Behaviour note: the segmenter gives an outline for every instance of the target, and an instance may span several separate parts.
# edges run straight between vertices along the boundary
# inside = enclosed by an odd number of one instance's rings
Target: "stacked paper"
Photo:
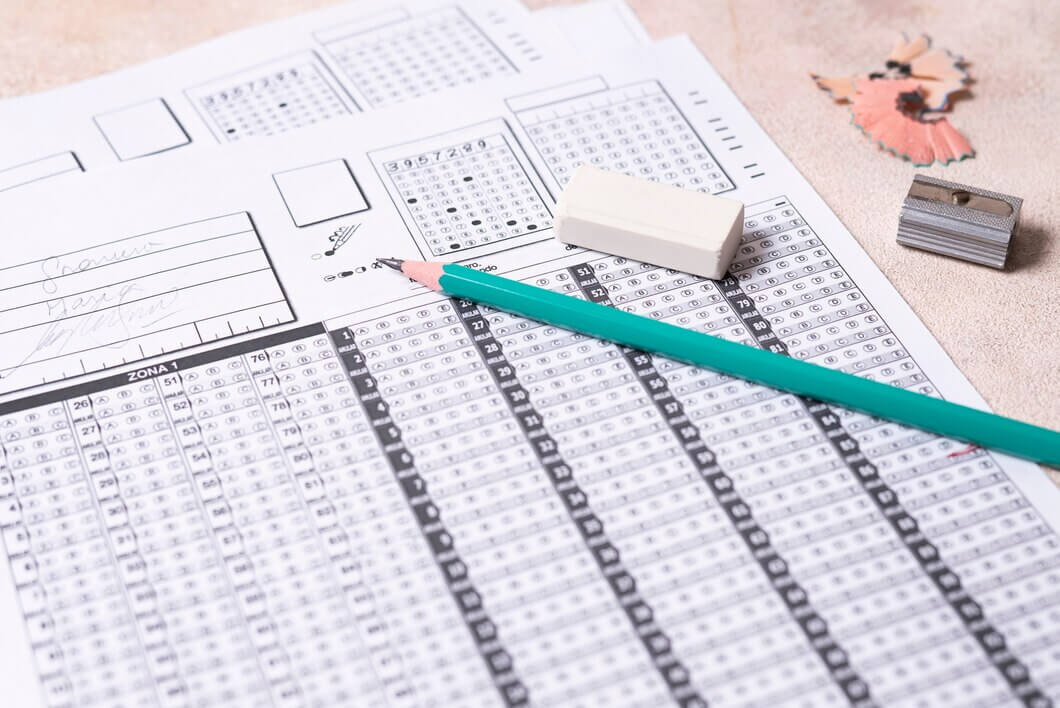
[[[455,262],[922,393],[985,406],[866,254],[687,37],[650,41],[624,4],[602,1],[532,13],[514,0],[361,0],[230,35],[163,59],[59,90],[0,103],[0,206],[6,245],[0,260],[0,645],[7,704],[22,706],[616,706],[1047,705],[1060,686],[1057,621],[1060,495],[1033,466],[921,432],[433,293],[372,266],[379,255]],[[743,203],[736,257],[719,281],[567,245],[553,238],[558,196],[584,164]],[[911,230],[948,238],[926,208],[907,217]]]

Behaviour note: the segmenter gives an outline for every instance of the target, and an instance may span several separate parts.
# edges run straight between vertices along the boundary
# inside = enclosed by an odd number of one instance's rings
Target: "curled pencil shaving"
[[[975,445],[970,444],[964,448],[948,453],[947,457],[950,458],[960,457],[974,452],[980,450],[981,448]]]
[[[931,39],[924,34],[912,40],[904,38],[898,41],[886,59],[885,70],[840,77],[826,77],[810,74],[819,87],[829,92],[837,102],[844,103],[852,101],[855,91],[855,81],[860,78],[880,79],[891,78],[916,78],[920,83],[924,100],[924,109],[928,111],[939,111],[948,109],[953,94],[965,90],[969,77],[963,66],[963,59],[946,50],[931,48]]]
[[[851,108],[854,123],[883,148],[918,165],[929,165],[936,161],[944,164],[975,155],[970,145],[944,118],[932,118],[927,114],[949,110],[953,96],[965,89],[969,79],[961,58],[945,50],[932,48],[930,38],[924,34],[912,39],[903,38],[897,42],[886,59],[884,70],[851,76],[831,77],[811,75],[819,87],[828,92],[837,103],[848,104]]]
[[[974,155],[969,142],[955,130],[946,118],[924,119],[918,109],[923,100],[917,80],[860,79],[855,82],[856,89],[851,104],[854,123],[883,148],[909,160],[919,166],[925,166],[937,161],[944,164]]]

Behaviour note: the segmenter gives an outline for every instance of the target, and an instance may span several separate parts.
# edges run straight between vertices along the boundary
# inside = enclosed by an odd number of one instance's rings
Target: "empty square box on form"
[[[366,210],[370,207],[345,159],[335,160],[298,168],[274,174],[274,180],[295,225],[303,227]]]
[[[163,99],[158,98],[98,116],[94,120],[108,143],[119,159],[124,161],[158,153],[188,144],[192,141]]]

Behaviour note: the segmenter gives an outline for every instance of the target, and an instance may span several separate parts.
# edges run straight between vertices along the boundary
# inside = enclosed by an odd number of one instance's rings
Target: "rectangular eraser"
[[[662,184],[584,165],[576,170],[563,191],[557,204],[554,224],[557,238],[564,243],[624,257],[712,279],[723,278],[740,241],[744,210],[742,202],[696,191]]]

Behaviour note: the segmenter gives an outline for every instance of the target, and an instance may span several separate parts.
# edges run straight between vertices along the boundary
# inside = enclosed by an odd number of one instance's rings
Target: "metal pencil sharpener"
[[[923,175],[916,175],[902,206],[898,224],[897,243],[1001,269],[1005,266],[1011,239],[1018,225],[1022,199],[969,186],[948,182]]]

